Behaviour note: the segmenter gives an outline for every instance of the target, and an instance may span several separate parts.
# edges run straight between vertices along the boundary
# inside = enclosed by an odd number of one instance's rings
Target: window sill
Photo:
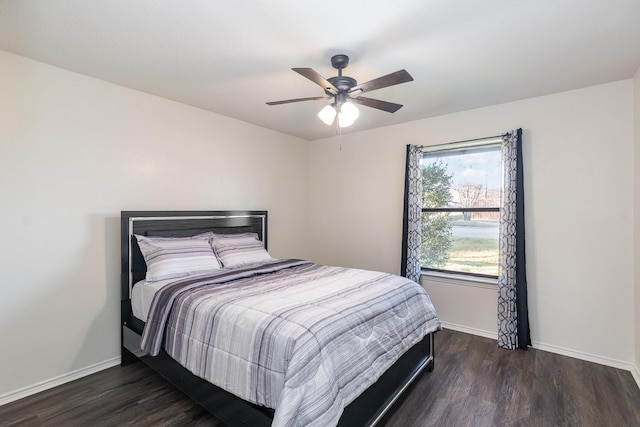
[[[498,280],[493,278],[478,277],[459,274],[448,273],[428,271],[421,271],[421,277],[431,280],[454,285],[478,287],[488,289],[496,289]]]

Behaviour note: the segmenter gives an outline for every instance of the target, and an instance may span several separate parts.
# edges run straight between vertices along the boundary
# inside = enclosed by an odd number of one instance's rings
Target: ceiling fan
[[[300,98],[271,102],[267,102],[268,105],[275,105],[314,100],[333,100],[332,104],[324,107],[317,116],[326,124],[331,125],[337,115],[340,128],[352,125],[360,113],[354,103],[392,113],[400,109],[403,105],[381,100],[358,96],[363,93],[411,81],[413,80],[410,74],[404,69],[395,72],[360,84],[353,78],[348,76],[343,76],[342,71],[349,64],[349,56],[342,54],[331,57],[331,65],[338,70],[338,75],[326,79],[311,68],[291,68],[296,72],[322,87],[327,96]]]

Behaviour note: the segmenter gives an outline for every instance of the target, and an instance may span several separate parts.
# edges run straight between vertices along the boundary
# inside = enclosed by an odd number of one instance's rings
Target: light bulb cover
[[[359,116],[359,109],[351,102],[346,102],[341,105],[341,107],[340,112],[344,115],[345,115],[348,120],[355,121]]]
[[[333,122],[337,113],[336,109],[331,105],[326,105],[318,114],[318,118],[323,122],[328,125],[332,125]]]
[[[349,120],[349,118],[344,114],[339,112],[338,117],[338,122],[340,127],[343,128],[348,127],[354,124],[355,120]]]
[[[344,102],[340,107],[340,111],[338,115],[339,125],[341,127],[348,127],[354,124],[355,120],[359,117],[359,111],[357,107],[353,103],[349,102]]]

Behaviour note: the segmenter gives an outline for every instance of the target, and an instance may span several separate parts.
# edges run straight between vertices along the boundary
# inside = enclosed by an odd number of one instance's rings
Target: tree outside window
[[[451,227],[451,219],[448,212],[427,212],[423,211],[422,226],[422,238],[421,265],[436,268],[443,268],[448,261],[452,244]],[[453,175],[447,173],[447,166],[440,158],[438,161],[422,166],[423,189],[422,204],[423,208],[436,208],[449,205],[452,199],[451,187]]]

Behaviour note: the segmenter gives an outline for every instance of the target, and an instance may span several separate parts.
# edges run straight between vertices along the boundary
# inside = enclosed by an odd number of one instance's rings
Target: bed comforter
[[[385,273],[320,265],[298,260],[277,260],[268,263],[240,268],[220,270],[210,275],[179,280],[161,289],[154,298],[142,338],[142,349],[155,356],[163,346],[169,355],[195,374],[247,401],[275,409],[273,426],[336,426],[344,408],[374,382],[407,350],[429,333],[440,329],[440,322],[428,295],[421,286],[405,278]]]

